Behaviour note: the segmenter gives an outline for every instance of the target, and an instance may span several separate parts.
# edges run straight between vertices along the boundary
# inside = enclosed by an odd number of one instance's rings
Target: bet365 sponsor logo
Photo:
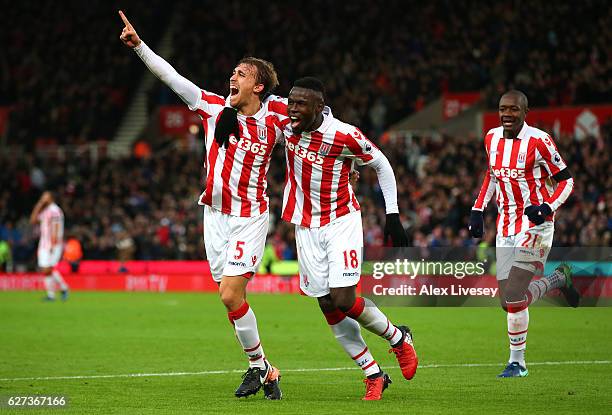
[[[263,143],[255,142],[248,139],[242,139],[238,140],[235,135],[231,135],[229,140],[231,144],[235,145],[239,148],[245,151],[249,151],[261,156],[265,155],[268,147],[268,145]]]
[[[296,156],[306,160],[312,163],[322,165],[324,160],[322,155],[315,152],[307,149],[297,144],[287,141],[286,146],[287,149],[295,154]]]
[[[492,169],[493,173],[494,174],[496,178],[503,178],[520,179],[525,178],[525,173],[524,169],[510,168],[501,168],[499,169]]]

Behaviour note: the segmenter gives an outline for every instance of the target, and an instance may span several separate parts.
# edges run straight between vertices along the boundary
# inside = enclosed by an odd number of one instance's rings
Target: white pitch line
[[[235,369],[233,370],[222,370],[191,372],[140,373],[126,374],[92,375],[58,376],[36,377],[4,378],[0,378],[0,381],[60,380],[83,379],[127,378],[150,377],[194,376],[220,374],[243,373],[244,369]],[[603,365],[612,364],[611,360],[595,360],[593,361],[557,361],[529,362],[529,366],[547,366],[570,365]],[[463,364],[438,364],[420,365],[418,369],[446,368],[479,367],[496,367],[504,364],[496,363],[465,363]],[[351,367],[311,368],[282,369],[282,372],[312,372],[335,371],[358,370],[358,367],[351,366]],[[398,366],[385,367],[390,368],[397,369]]]

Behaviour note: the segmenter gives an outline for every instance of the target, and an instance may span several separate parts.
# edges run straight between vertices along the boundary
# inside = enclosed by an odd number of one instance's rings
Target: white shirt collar
[[[321,125],[315,130],[321,133],[325,133],[329,128],[334,121],[334,118],[330,107],[326,106],[325,106],[322,113],[323,115],[323,121]]]
[[[525,122],[524,122],[522,127],[518,134],[517,138],[520,140],[526,138],[528,128],[529,128],[528,124]]]

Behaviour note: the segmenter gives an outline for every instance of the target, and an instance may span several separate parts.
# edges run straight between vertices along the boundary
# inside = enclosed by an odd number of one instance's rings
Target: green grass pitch
[[[531,307],[527,359],[530,376],[522,379],[496,379],[508,356],[505,316],[498,308],[427,308],[383,307],[393,322],[411,325],[421,366],[413,382],[404,381],[386,342],[369,333],[363,334],[377,361],[388,371],[394,381],[380,402],[362,402],[364,387],[361,374],[337,344],[314,300],[296,295],[250,295],[249,301],[257,316],[267,358],[281,369],[284,400],[273,402],[264,400],[263,393],[240,401],[232,396],[247,365],[217,295],[176,293],[100,293],[74,292],[68,302],[41,303],[42,292],[1,292],[0,297],[0,397],[15,395],[68,395],[69,408],[40,410],[0,408],[0,412],[69,414],[186,413],[200,414],[303,413],[333,414],[380,413],[424,414],[463,413],[581,414],[612,413],[612,308],[585,308]],[[136,377],[100,376],[138,374],[159,374]],[[55,379],[74,376],[82,378]]]

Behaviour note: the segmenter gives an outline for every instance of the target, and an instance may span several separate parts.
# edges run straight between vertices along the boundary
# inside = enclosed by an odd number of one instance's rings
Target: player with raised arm
[[[261,343],[255,315],[246,300],[247,283],[257,270],[263,254],[269,219],[266,174],[270,164],[272,150],[277,140],[282,140],[282,129],[287,121],[285,101],[269,93],[278,85],[277,75],[271,63],[257,58],[244,58],[238,63],[229,79],[229,98],[201,89],[178,73],[170,64],[156,54],[141,40],[123,12],[118,11],[125,25],[120,38],[124,44],[131,47],[152,73],[168,86],[193,110],[201,116],[205,136],[206,156],[206,185],[199,202],[204,208],[205,247],[213,278],[219,285],[219,293],[239,341],[249,362],[249,367],[235,393],[236,397],[245,397],[257,393],[262,386],[267,399],[280,399],[282,395],[279,385],[280,371],[268,362]],[[237,111],[222,111],[227,104]]]
[[[61,297],[63,301],[67,300],[69,287],[56,267],[62,256],[63,247],[64,215],[62,209],[55,203],[54,198],[51,192],[45,190],[30,215],[30,221],[31,225],[40,224],[40,237],[37,252],[38,267],[45,276],[44,281],[46,292],[45,301],[55,301],[56,283],[61,291]]]
[[[416,372],[418,361],[412,342],[412,334],[406,326],[394,326],[383,312],[371,301],[356,295],[356,288],[361,272],[363,236],[360,206],[349,183],[349,173],[354,163],[368,165],[376,170],[385,201],[387,215],[385,234],[391,237],[394,246],[408,246],[407,237],[399,219],[396,185],[393,171],[385,155],[355,127],[335,119],[324,103],[324,86],[317,78],[308,77],[295,81],[288,98],[288,113],[291,122],[285,129],[287,179],[284,191],[282,219],[296,225],[295,234],[298,254],[300,285],[303,292],[318,299],[319,306],[338,341],[348,354],[364,372],[366,387],[365,400],[380,400],[391,379],[379,367],[361,336],[360,325],[389,342],[405,378],[412,379]]]
[[[541,298],[552,289],[559,287],[571,307],[578,307],[579,295],[573,286],[570,266],[561,264],[551,275],[531,281],[537,271],[542,271],[553,241],[555,212],[571,194],[573,187],[573,178],[549,134],[527,124],[525,120],[528,109],[527,97],[521,91],[511,90],[502,95],[499,104],[499,113],[501,126],[490,130],[486,135],[484,141],[488,164],[488,169],[471,214],[469,228],[471,235],[476,238],[482,237],[484,229],[483,211],[495,192],[498,209],[496,246],[497,270],[501,305],[507,313],[507,323],[510,346],[510,357],[507,366],[498,377],[523,377],[528,375],[525,360],[526,341],[529,321],[528,305]]]

